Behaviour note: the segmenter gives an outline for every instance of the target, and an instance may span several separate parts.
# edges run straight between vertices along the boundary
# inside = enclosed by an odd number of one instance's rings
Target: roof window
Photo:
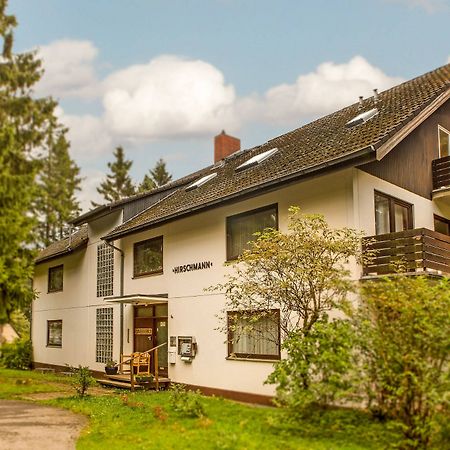
[[[254,156],[240,165],[234,170],[239,171],[240,171],[259,164],[265,160],[267,159],[278,151],[278,148],[274,148]]]
[[[207,175],[199,179],[187,187],[186,188],[185,190],[188,191],[195,189],[203,185],[209,181],[217,176],[217,173],[214,173]]]
[[[362,113],[358,115],[348,122],[346,123],[346,127],[349,128],[359,125],[366,122],[378,114],[378,112],[379,112],[377,108],[374,108],[370,110]]]

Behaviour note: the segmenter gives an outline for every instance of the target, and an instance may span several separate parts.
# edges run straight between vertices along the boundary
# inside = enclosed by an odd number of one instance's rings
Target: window
[[[234,312],[228,312],[228,357],[263,359],[280,359],[280,319],[279,310],[274,310],[269,314],[259,318],[252,317],[253,315],[250,311]]]
[[[441,158],[445,157],[450,156],[450,132],[440,126],[438,126],[438,130],[439,150],[439,157]]]
[[[217,173],[213,173],[205,176],[196,181],[187,187],[186,188],[185,190],[187,191],[195,189],[201,186],[217,176]]]
[[[97,246],[97,297],[103,297],[113,295],[113,284],[114,262],[114,252],[113,248],[105,243],[103,243]]]
[[[412,205],[403,201],[397,199],[393,197],[375,191],[375,217],[376,233],[377,235],[394,232],[402,231],[413,228]]]
[[[113,359],[113,307],[108,307],[106,308],[98,308],[96,311],[96,362],[105,363]]]
[[[240,171],[250,167],[252,167],[261,163],[277,152],[278,152],[278,148],[274,148],[259,154],[252,157],[248,160],[240,165],[234,170],[239,171]]]
[[[162,273],[163,271],[163,237],[161,236],[156,238],[151,239],[134,244],[134,276],[136,277],[144,275]]]
[[[446,235],[450,235],[450,220],[441,217],[436,215],[434,215],[434,229],[435,231]]]
[[[62,291],[63,289],[63,265],[53,267],[49,268],[48,273],[48,292],[55,292]]]
[[[362,113],[358,115],[345,124],[348,129],[349,128],[359,125],[366,122],[378,114],[378,110],[379,109],[375,108],[368,111]]]
[[[232,260],[238,258],[245,250],[249,248],[249,242],[255,239],[254,233],[261,232],[267,228],[278,229],[278,210],[277,205],[271,205],[266,207],[233,216],[227,218],[226,228],[227,236],[227,260]]]
[[[53,347],[62,348],[62,320],[47,320],[47,347]]]

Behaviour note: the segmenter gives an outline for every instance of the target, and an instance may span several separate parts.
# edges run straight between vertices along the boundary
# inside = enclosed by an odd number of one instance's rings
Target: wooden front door
[[[134,311],[134,352],[145,352],[159,345],[167,342],[168,338],[167,304],[163,305],[135,306]],[[160,376],[168,376],[168,346],[166,345],[158,349],[158,367]],[[151,372],[154,373],[155,365],[155,353],[151,352]]]

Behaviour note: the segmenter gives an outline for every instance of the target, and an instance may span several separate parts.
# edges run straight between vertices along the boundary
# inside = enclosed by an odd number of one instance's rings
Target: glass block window
[[[111,306],[106,308],[98,308],[96,311],[96,362],[105,363],[112,360],[113,354],[113,309]]]
[[[114,249],[105,243],[102,244],[98,245],[97,250],[97,297],[103,297],[113,295],[113,284],[114,262]]]

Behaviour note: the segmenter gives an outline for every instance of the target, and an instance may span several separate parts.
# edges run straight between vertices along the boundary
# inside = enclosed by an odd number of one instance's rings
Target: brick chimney
[[[237,151],[240,150],[240,139],[227,135],[223,129],[222,132],[214,138],[214,163],[215,163]]]

